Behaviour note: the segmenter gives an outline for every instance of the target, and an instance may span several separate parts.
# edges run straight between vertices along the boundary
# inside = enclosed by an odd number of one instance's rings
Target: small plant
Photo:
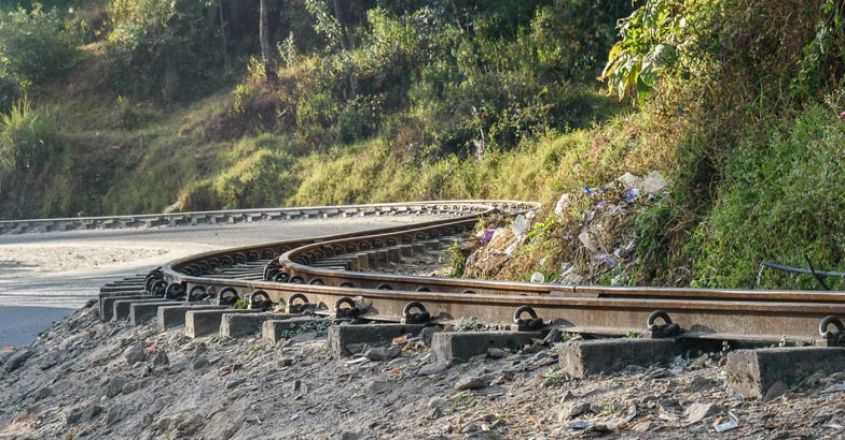
[[[247,309],[249,305],[249,302],[247,298],[238,298],[233,306],[236,309]]]
[[[602,408],[600,415],[606,416],[614,413],[618,410],[617,409],[613,403],[606,403]]]
[[[447,248],[446,251],[450,256],[448,264],[451,268],[449,276],[455,278],[459,278],[463,276],[465,268],[465,258],[460,245],[457,241]]]
[[[466,407],[474,405],[475,401],[475,396],[469,393],[459,393],[452,398],[452,402],[455,407]]]
[[[116,99],[115,103],[116,111],[116,116],[118,124],[121,128],[129,130],[135,128],[139,121],[138,115],[129,99],[123,95],[119,95]]]
[[[299,57],[298,56],[294,40],[294,33],[291,31],[286,39],[277,44],[277,49],[281,58],[284,62],[286,67],[293,67],[297,62]]]
[[[510,325],[506,323],[490,324],[484,322],[475,317],[461,318],[455,326],[454,331],[461,332],[474,332],[487,331],[508,330]]]
[[[562,385],[566,382],[566,378],[562,372],[558,371],[553,371],[548,375],[542,383],[542,387],[557,387]]]

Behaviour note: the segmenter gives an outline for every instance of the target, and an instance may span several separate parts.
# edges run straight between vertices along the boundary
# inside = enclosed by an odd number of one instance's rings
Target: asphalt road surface
[[[219,225],[186,226],[182,227],[0,235],[0,348],[27,344],[54,321],[65,316],[91,298],[95,298],[100,286],[112,280],[147,272],[162,263],[182,257],[210,250],[282,240],[353,232],[423,221],[426,217],[393,217],[276,221]]]

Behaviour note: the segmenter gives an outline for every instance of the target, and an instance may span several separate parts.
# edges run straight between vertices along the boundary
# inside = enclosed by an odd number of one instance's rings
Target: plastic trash
[[[519,236],[523,235],[528,229],[528,222],[524,215],[518,215],[515,219],[512,226],[512,231],[514,235]]]
[[[640,195],[640,189],[635,187],[633,188],[628,188],[625,192],[623,199],[624,201],[629,203],[632,202],[637,199]]]
[[[520,243],[521,242],[517,241],[512,244],[505,249],[505,253],[508,257],[512,257]]]
[[[611,269],[613,269],[617,267],[619,263],[615,256],[608,254],[602,254],[597,256],[596,255],[596,259],[607,264],[610,268]]]
[[[587,186],[583,186],[583,192],[587,194],[591,194],[595,191]]]
[[[487,230],[486,230],[482,238],[482,243],[485,245],[489,243],[492,239],[495,233],[495,230],[489,229]]]
[[[578,421],[573,421],[568,424],[569,429],[580,430],[585,430],[589,428],[590,426],[588,422],[580,420],[576,420]]]
[[[534,272],[531,276],[530,281],[532,283],[542,283],[545,281],[545,277],[542,273],[538,272]]]
[[[645,194],[654,195],[661,193],[665,190],[668,184],[664,177],[658,172],[654,171],[647,176],[642,182],[641,189]]]
[[[639,187],[641,183],[641,179],[637,176],[629,172],[627,172],[620,177],[616,179],[621,183],[627,188],[632,188]]]
[[[739,420],[737,416],[731,411],[727,412],[731,420],[725,421],[721,418],[716,419],[713,425],[715,430],[719,433],[731,430],[737,428],[739,425]]]
[[[585,248],[586,248],[592,252],[594,252],[597,250],[597,246],[593,241],[588,231],[582,231],[578,236],[578,238]]]
[[[554,210],[555,215],[559,217],[563,215],[566,210],[571,204],[573,200],[573,196],[568,193],[563,193],[560,197],[556,203]]]

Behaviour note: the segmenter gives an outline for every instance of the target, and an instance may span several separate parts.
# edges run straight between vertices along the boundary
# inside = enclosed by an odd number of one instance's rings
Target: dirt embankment
[[[301,438],[385,439],[542,438],[598,437],[621,438],[834,438],[845,434],[845,374],[813,378],[767,402],[746,401],[727,394],[717,354],[678,358],[670,368],[629,367],[624,373],[584,380],[571,380],[559,372],[553,348],[536,345],[514,353],[493,350],[464,364],[448,367],[430,363],[430,351],[423,342],[402,340],[379,362],[362,357],[332,360],[322,336],[305,333],[275,345],[256,338],[235,340],[216,336],[192,341],[179,330],[160,332],[152,324],[138,327],[99,322],[95,307],[88,307],[55,324],[32,345],[4,357],[0,375],[0,439],[58,438],[203,438],[208,439]],[[738,427],[718,434],[712,424],[728,422],[735,417]]]

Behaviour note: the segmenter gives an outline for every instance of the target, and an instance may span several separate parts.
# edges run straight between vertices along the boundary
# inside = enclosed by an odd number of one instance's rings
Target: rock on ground
[[[288,438],[292,439],[355,438],[379,439],[640,438],[668,439],[685,438],[840,438],[845,436],[845,373],[815,377],[766,401],[742,400],[727,393],[718,359],[680,359],[669,368],[630,367],[621,373],[585,380],[570,380],[558,370],[550,348],[539,348],[540,353],[513,352],[504,357],[481,355],[467,363],[449,366],[432,364],[430,350],[417,341],[406,345],[375,347],[380,354],[403,350],[396,356],[334,360],[322,339],[274,344],[258,338],[234,339],[215,337],[191,340],[177,330],[161,332],[151,324],[137,327],[97,321],[96,308],[82,309],[56,324],[25,351],[32,353],[10,370],[8,357],[0,380],[0,439],[198,438],[213,439]],[[729,422],[736,418],[737,428],[717,434],[712,424]],[[76,342],[62,345],[70,337]]]

